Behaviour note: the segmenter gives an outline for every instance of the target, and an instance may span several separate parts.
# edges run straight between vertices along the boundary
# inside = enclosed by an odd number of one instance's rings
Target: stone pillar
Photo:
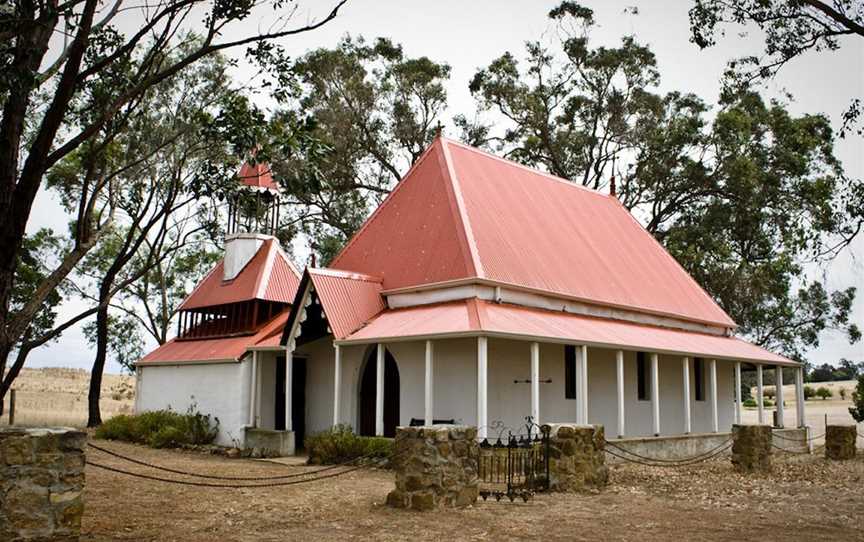
[[[604,487],[608,482],[608,468],[605,463],[605,446],[604,427],[600,425],[548,424],[550,439],[549,465],[550,475],[549,486],[551,491],[569,492],[582,491],[587,489]]]
[[[772,467],[772,446],[773,440],[772,427],[767,425],[736,425],[732,429],[733,442],[731,459],[733,464],[740,472],[769,472]]]
[[[826,425],[825,442],[825,457],[829,459],[838,460],[843,460],[854,459],[856,452],[857,426],[853,425]]]
[[[395,489],[388,494],[387,503],[392,507],[420,510],[467,506],[475,503],[479,494],[479,484],[477,459],[479,453],[476,428],[466,426],[445,425],[429,427],[397,427],[394,450]]]
[[[84,506],[82,495],[84,484],[84,475],[86,435],[82,432],[66,429],[35,429],[5,428],[0,430],[0,540],[78,540]]]

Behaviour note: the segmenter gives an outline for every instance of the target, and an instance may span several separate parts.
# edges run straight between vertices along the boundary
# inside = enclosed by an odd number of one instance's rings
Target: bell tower
[[[268,163],[260,162],[253,164],[245,162],[238,175],[241,186],[228,200],[228,221],[225,240],[224,281],[230,281],[236,277],[267,239],[273,239],[278,227],[280,188],[273,178]]]

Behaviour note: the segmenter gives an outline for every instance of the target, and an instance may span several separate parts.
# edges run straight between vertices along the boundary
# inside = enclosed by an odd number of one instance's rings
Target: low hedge
[[[393,440],[388,438],[359,436],[354,433],[350,426],[344,425],[337,425],[329,430],[308,436],[303,440],[308,456],[308,463],[319,465],[338,464],[364,457],[372,460],[377,459],[389,459],[393,451]]]
[[[155,448],[167,448],[188,445],[200,445],[212,443],[218,434],[219,419],[201,413],[192,405],[185,415],[169,410],[150,411],[132,415],[117,415],[107,420],[95,430],[95,436],[100,439],[117,440],[148,445]]]
[[[758,405],[755,399],[749,398],[751,399],[744,400],[742,404],[745,408],[756,408]],[[769,399],[763,399],[763,407],[774,407],[774,402]]]

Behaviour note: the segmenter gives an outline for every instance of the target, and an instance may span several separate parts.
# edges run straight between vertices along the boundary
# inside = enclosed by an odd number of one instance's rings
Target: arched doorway
[[[361,377],[359,398],[360,404],[360,434],[364,436],[375,436],[376,395],[377,381],[376,375],[377,357],[377,348],[372,348],[368,354]],[[394,437],[396,428],[399,422],[399,376],[398,367],[391,353],[385,349],[384,380],[384,437]]]

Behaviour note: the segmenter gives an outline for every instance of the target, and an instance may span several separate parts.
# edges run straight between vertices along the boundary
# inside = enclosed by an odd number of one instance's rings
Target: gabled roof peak
[[[180,305],[179,310],[199,309],[256,299],[288,303],[293,300],[300,278],[299,274],[287,256],[274,238],[268,238],[261,245],[255,254],[235,277],[228,281],[223,281],[224,259],[219,261],[216,265],[195,288]]]

